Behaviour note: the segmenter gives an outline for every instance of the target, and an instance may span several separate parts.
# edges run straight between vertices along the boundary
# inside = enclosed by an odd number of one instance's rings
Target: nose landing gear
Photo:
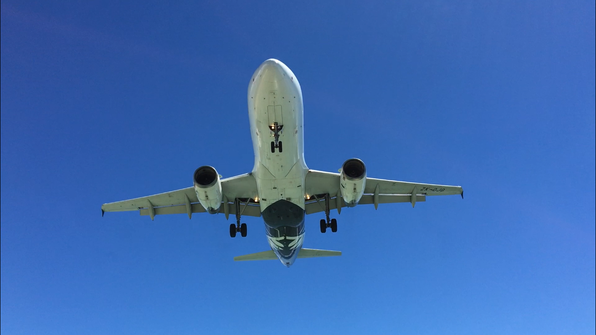
[[[273,133],[274,137],[274,141],[271,142],[271,152],[274,153],[276,148],[277,149],[278,149],[280,153],[284,150],[283,149],[282,143],[279,139],[280,133],[283,128],[283,125],[279,125],[278,122],[274,122],[274,124],[269,126],[269,128]]]

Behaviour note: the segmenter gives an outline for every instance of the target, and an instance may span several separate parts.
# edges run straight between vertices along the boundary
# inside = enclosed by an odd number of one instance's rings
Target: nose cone
[[[283,63],[275,59],[269,59],[262,63],[257,72],[257,74],[261,81],[270,82],[280,82],[284,81],[286,74]]]
[[[293,72],[282,62],[276,59],[271,58],[262,63],[255,72],[252,79],[253,84],[266,83],[275,87],[294,86],[299,87],[298,81]]]

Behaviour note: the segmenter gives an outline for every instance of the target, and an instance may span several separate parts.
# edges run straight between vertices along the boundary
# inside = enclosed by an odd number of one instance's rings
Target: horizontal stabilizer
[[[299,253],[298,258],[305,258],[322,257],[337,256],[341,256],[341,251],[324,250],[318,249],[314,249],[302,248]]]
[[[264,260],[274,260],[278,259],[278,258],[272,250],[267,250],[269,251],[260,252],[234,257],[234,261],[245,261]]]
[[[331,256],[341,256],[341,251],[322,250],[318,249],[312,249],[302,248],[298,254],[298,258],[328,257]],[[277,260],[278,258],[272,250],[261,252],[234,257],[234,261],[243,261],[266,260]]]

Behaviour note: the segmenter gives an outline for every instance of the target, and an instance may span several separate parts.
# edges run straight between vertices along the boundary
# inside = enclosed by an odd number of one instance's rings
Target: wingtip
[[[462,189],[461,196],[461,198],[464,199],[464,194]]]
[[[104,217],[105,212],[102,208],[102,217]]]

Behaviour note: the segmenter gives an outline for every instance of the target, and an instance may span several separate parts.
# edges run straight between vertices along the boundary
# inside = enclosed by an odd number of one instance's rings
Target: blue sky
[[[330,334],[595,334],[595,7],[593,1],[451,1],[327,2],[265,1],[257,3],[176,1],[172,2],[84,1],[1,1],[1,334]],[[249,237],[230,239],[227,220],[220,215],[158,216],[153,222],[135,212],[100,214],[100,204],[191,186],[192,172],[201,165],[213,165],[225,178],[250,171],[253,165],[246,100],[247,84],[253,72],[265,59],[274,57],[288,65],[302,83],[305,109],[306,160],[310,168],[335,172],[347,158],[360,157],[373,177],[464,186],[466,197],[435,197],[416,205],[361,206],[341,211],[338,234],[318,233],[319,213],[308,217],[305,247],[342,250],[342,258],[298,260],[289,270],[276,261],[233,263],[232,257],[268,249],[261,219],[248,217]]]

